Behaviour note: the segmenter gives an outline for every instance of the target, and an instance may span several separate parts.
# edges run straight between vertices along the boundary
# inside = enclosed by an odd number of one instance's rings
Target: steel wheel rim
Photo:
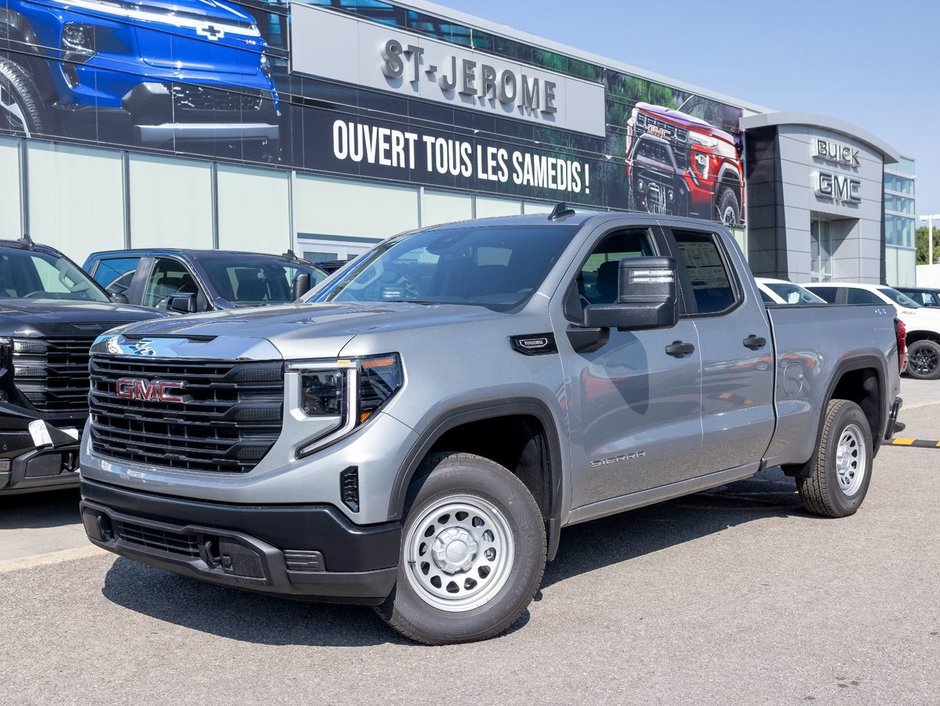
[[[836,471],[840,489],[844,495],[851,497],[858,492],[864,479],[867,468],[867,451],[861,429],[855,424],[849,424],[841,433],[836,452]]]
[[[921,374],[928,374],[937,368],[938,361],[938,357],[932,350],[919,348],[915,353],[909,356],[909,366]]]
[[[499,593],[508,580],[514,564],[514,541],[508,521],[502,511],[484,499],[469,495],[444,497],[425,509],[406,535],[404,546],[405,571],[410,586],[423,601],[434,607],[447,612],[465,612],[482,606]]]

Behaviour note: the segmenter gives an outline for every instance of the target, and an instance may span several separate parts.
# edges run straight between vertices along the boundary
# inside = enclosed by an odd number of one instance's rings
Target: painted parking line
[[[940,441],[911,438],[902,438],[898,437],[886,442],[887,445],[923,448],[940,448]]]

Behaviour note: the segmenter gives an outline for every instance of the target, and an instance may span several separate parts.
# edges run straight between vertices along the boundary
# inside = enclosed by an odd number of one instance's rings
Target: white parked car
[[[916,379],[940,379],[940,309],[923,306],[908,296],[888,286],[852,283],[827,282],[803,285],[808,289],[830,303],[849,304],[889,304],[894,306],[898,317],[904,324],[907,332],[908,364],[907,373]]]
[[[825,300],[814,294],[802,286],[791,282],[787,280],[757,277],[755,278],[758,288],[765,303],[790,304],[824,304]]]

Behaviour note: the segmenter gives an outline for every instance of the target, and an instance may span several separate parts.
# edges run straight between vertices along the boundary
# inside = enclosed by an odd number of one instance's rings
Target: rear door
[[[680,271],[687,322],[696,328],[702,362],[702,403],[703,447],[695,473],[699,475],[758,463],[769,445],[775,425],[774,394],[774,355],[765,308],[753,292],[754,287],[744,287],[736,273],[747,270],[737,253],[730,253],[717,233],[708,230],[672,229],[671,233]]]
[[[564,295],[553,311],[553,326],[566,377],[563,405],[569,410],[572,465],[572,507],[578,507],[678,481],[694,473],[701,448],[700,365],[695,326],[691,320],[682,320],[671,329],[636,331],[609,330],[609,339],[595,351],[576,351],[565,331],[578,329],[584,306],[594,303],[613,303],[617,296],[617,272],[620,258],[670,254],[659,228],[603,226],[590,237],[560,292]],[[670,355],[666,349],[676,343],[689,344],[687,353]]]

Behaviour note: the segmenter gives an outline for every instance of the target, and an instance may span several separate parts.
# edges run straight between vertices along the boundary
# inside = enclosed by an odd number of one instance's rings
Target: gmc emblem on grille
[[[137,400],[176,403],[185,403],[184,397],[174,394],[175,391],[181,390],[184,386],[184,382],[169,382],[157,380],[149,380],[138,378],[120,378],[115,383],[115,391],[118,398]]]

